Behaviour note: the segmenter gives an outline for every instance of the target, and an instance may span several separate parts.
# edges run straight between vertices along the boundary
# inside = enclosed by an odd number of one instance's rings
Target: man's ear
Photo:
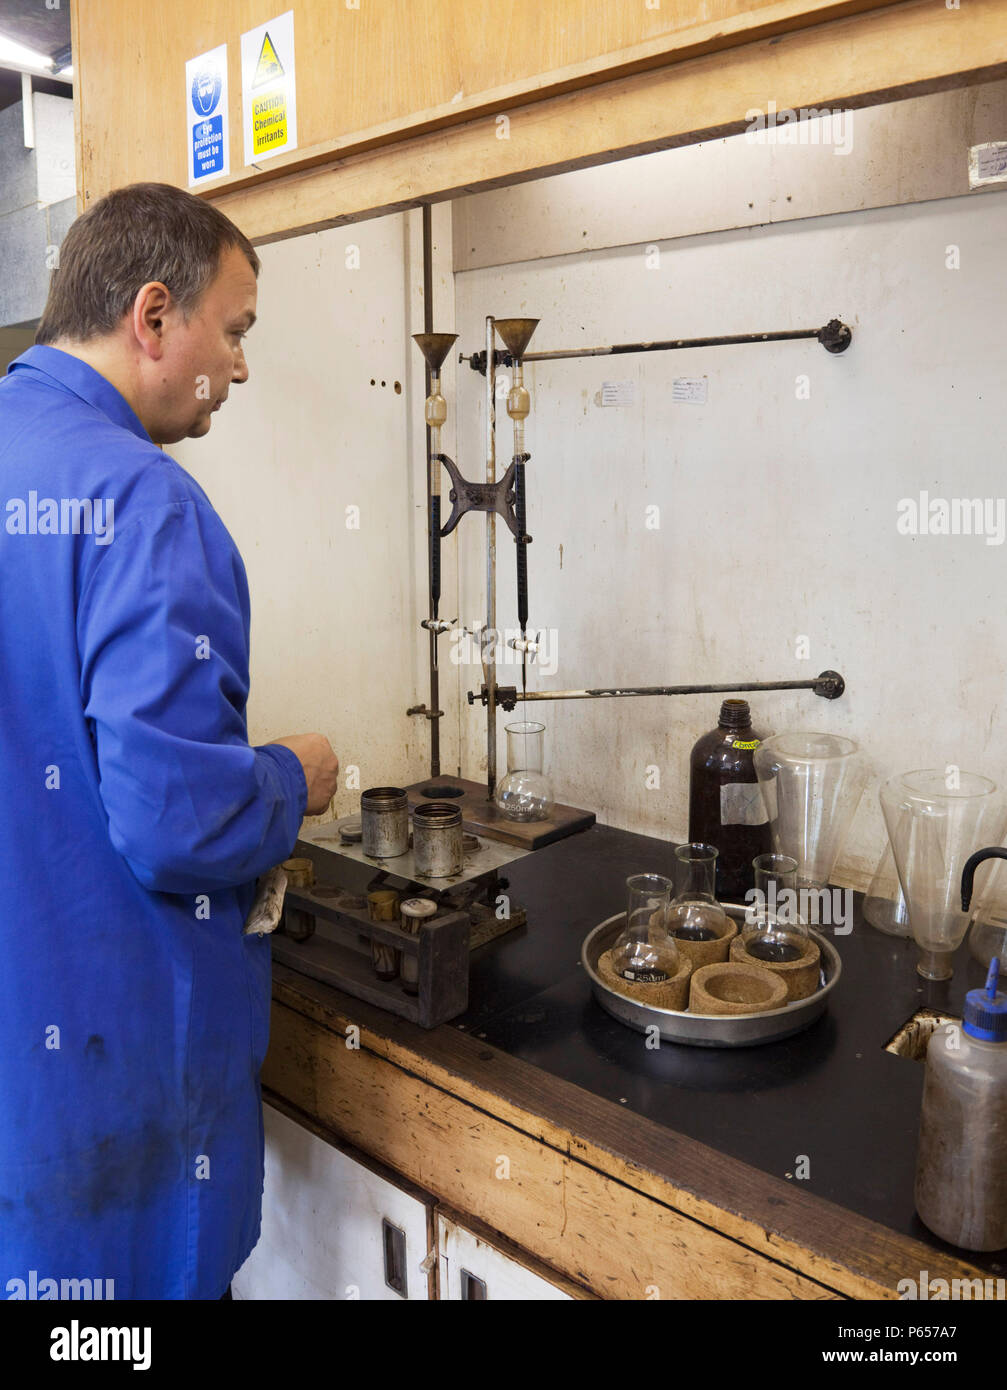
[[[132,329],[138,346],[153,360],[159,360],[163,354],[165,318],[173,307],[173,300],[170,292],[162,282],[150,282],[142,287],[134,301],[132,316]]]

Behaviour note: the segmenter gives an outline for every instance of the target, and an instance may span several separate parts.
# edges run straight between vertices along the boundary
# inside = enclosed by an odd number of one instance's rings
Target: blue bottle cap
[[[997,991],[999,972],[999,957],[994,956],[991,962],[985,987],[969,991],[965,998],[963,1028],[968,1035],[977,1039],[998,1042],[1007,1042],[1007,994]]]

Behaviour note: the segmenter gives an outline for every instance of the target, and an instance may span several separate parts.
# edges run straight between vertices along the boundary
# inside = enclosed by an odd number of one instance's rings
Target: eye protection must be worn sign
[[[294,41],[294,15],[293,10],[242,35],[241,51],[245,164],[256,164],[264,158],[297,149],[296,83]]]
[[[186,90],[185,94],[189,181],[190,187],[208,179],[229,175],[229,122],[227,64],[227,44],[186,62]]]

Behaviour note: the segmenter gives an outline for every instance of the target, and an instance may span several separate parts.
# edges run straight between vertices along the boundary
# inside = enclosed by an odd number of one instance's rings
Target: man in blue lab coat
[[[219,1299],[259,1236],[263,1151],[259,1072],[268,1041],[270,939],[242,933],[258,876],[291,854],[303,815],[323,811],[336,788],[338,763],[326,738],[314,733],[250,748],[244,715],[249,684],[249,598],[244,567],[234,542],[198,483],[157,446],[204,435],[233,384],[249,378],[241,341],[255,319],[257,255],[242,234],[211,205],[166,185],[120,189],[89,209],[68,232],[35,345],[13,363],[0,386],[0,844],[3,869],[0,963],[0,1297]]]

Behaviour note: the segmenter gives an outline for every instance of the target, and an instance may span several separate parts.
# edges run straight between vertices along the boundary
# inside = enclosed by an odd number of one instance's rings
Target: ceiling
[[[58,56],[67,61],[71,41],[69,0],[61,0],[57,8],[48,9],[43,0],[0,0],[0,35],[24,46],[54,58]],[[0,110],[21,100],[21,75],[0,68]],[[33,90],[69,97],[73,94],[70,84],[32,77]]]

